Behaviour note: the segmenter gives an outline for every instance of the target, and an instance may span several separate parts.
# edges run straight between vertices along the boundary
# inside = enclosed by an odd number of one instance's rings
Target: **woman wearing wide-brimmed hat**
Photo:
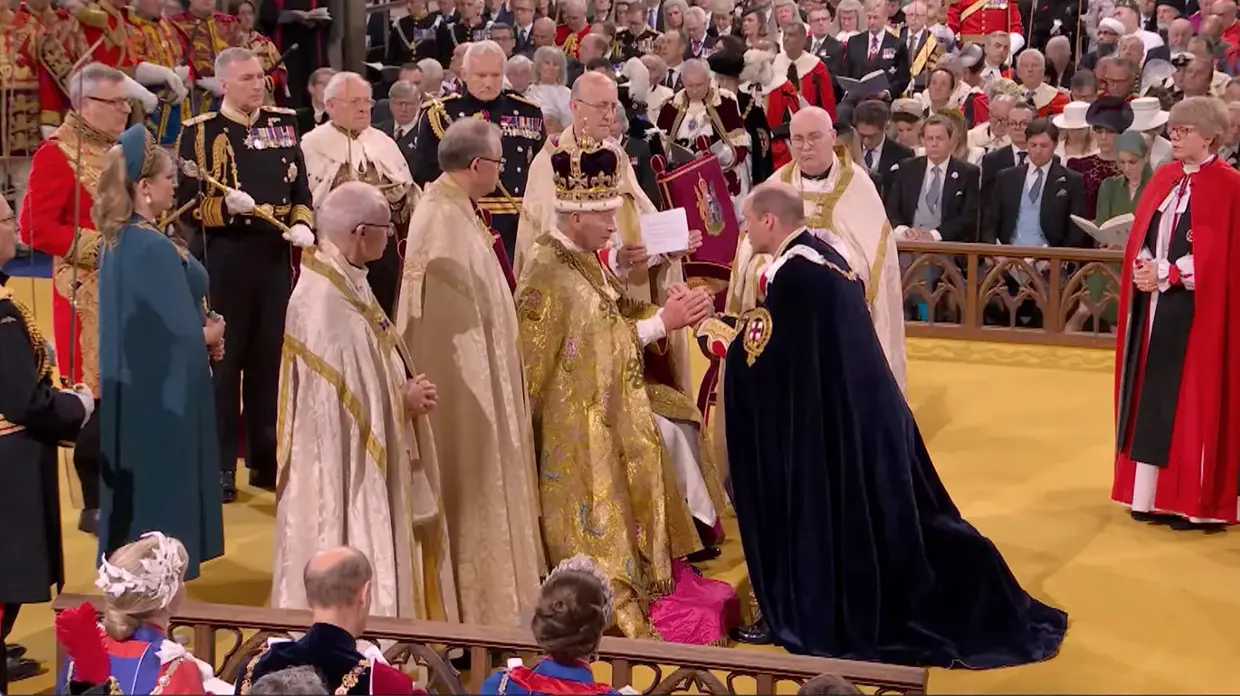
[[[1128,102],[1133,114],[1133,121],[1128,130],[1144,133],[1151,144],[1149,157],[1151,166],[1154,170],[1173,159],[1172,147],[1170,141],[1162,135],[1162,130],[1169,120],[1169,112],[1163,109],[1160,101],[1154,97],[1138,97]]]
[[[1091,215],[1096,213],[1098,192],[1104,180],[1120,173],[1116,160],[1117,156],[1115,144],[1117,135],[1126,131],[1133,121],[1132,110],[1121,97],[1107,97],[1098,98],[1089,107],[1085,117],[1097,150],[1088,156],[1074,159],[1064,164],[1069,168],[1082,174],[1087,209]]]
[[[1067,103],[1062,113],[1052,117],[1053,124],[1060,130],[1061,138],[1057,145],[1055,154],[1064,165],[1077,158],[1085,157],[1095,153],[1096,148],[1089,125],[1085,117],[1089,109],[1089,103],[1081,101]]]

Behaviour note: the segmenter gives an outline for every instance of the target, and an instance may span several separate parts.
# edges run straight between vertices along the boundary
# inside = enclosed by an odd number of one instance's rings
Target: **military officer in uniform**
[[[493,41],[485,40],[471,45],[462,60],[466,92],[429,100],[424,106],[417,127],[414,181],[423,187],[441,175],[437,156],[440,139],[450,123],[459,118],[479,118],[500,126],[503,136],[503,154],[500,179],[496,191],[478,201],[479,206],[490,214],[492,227],[500,234],[510,263],[514,255],[519,215],[530,164],[543,146],[545,138],[542,110],[536,103],[516,94],[502,91],[505,56],[503,49]]]
[[[613,60],[622,64],[631,58],[654,53],[655,49],[655,41],[661,34],[649,27],[646,21],[646,8],[642,2],[634,2],[627,7],[625,18],[627,24],[617,31],[615,39],[615,48],[613,52]]]
[[[428,0],[409,0],[408,13],[393,24],[387,44],[386,64],[390,66],[401,66],[428,58],[440,59],[441,50],[438,44],[438,32],[444,21],[441,11],[428,11]]]
[[[232,325],[224,359],[215,365],[213,376],[220,445],[224,502],[235,500],[235,472],[238,447],[238,417],[243,403],[246,429],[246,460],[252,486],[274,489],[276,478],[276,431],[278,376],[287,304],[292,287],[292,247],[313,245],[311,197],[293,110],[264,105],[264,73],[260,60],[247,49],[235,47],[221,51],[214,65],[224,95],[220,111],[203,114],[186,122],[177,149],[183,168],[177,193],[180,206],[199,199],[191,214],[199,232],[192,236],[192,248],[210,274],[210,305]]]

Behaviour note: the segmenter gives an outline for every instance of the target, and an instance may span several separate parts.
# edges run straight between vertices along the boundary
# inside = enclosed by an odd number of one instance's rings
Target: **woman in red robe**
[[[1122,267],[1121,300],[1116,363],[1117,454],[1112,499],[1130,507],[1134,520],[1170,524],[1175,529],[1210,528],[1237,522],[1237,494],[1240,453],[1240,285],[1231,277],[1240,264],[1240,174],[1212,154],[1229,126],[1228,110],[1219,99],[1192,96],[1171,109],[1168,131],[1176,160],[1160,168],[1149,181],[1140,199]]]

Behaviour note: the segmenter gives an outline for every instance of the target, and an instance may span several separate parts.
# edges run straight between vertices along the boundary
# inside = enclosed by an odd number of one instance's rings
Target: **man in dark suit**
[[[328,122],[330,118],[326,111],[324,92],[327,84],[335,74],[335,69],[324,67],[316,70],[311,74],[307,90],[310,98],[310,105],[297,109],[296,116],[299,133],[303,136],[319,125]]]
[[[1047,119],[1038,118],[1026,128],[1027,164],[1008,168],[998,173],[987,201],[981,235],[981,242],[1021,246],[1084,247],[1086,236],[1070,218],[1071,214],[1089,218],[1081,175],[1061,165],[1053,156],[1059,134],[1058,129]]]
[[[809,43],[806,50],[820,59],[826,67],[831,76],[837,105],[844,100],[845,93],[838,79],[843,73],[845,45],[830,34],[831,24],[831,18],[830,11],[825,7],[816,7],[808,12],[808,24],[810,31]]]
[[[1032,105],[1027,102],[1022,101],[1012,105],[1009,112],[1007,133],[1012,142],[1007,146],[1001,147],[984,155],[981,161],[981,178],[982,200],[991,201],[990,192],[998,174],[1006,169],[1025,164],[1027,156],[1026,143],[1026,131],[1034,119],[1035,111]]]
[[[887,104],[880,100],[867,100],[860,103],[853,109],[850,122],[855,135],[859,140],[863,156],[863,164],[877,183],[880,195],[885,198],[891,182],[891,174],[900,162],[914,156],[913,150],[885,136],[890,116],[890,110]]]
[[[396,82],[390,89],[388,102],[392,119],[374,123],[374,127],[392,137],[400,148],[412,171],[415,163],[416,129],[420,98],[418,88],[408,82]]]
[[[889,85],[888,96],[895,97],[903,94],[910,81],[910,60],[906,45],[887,29],[886,4],[881,0],[870,0],[866,7],[867,30],[850,38],[847,43],[844,58],[844,75],[858,80],[873,72],[879,71],[884,72]]]
[[[534,0],[509,0],[507,5],[511,14],[515,36],[515,44],[514,55],[524,55],[531,58],[535,49],[533,42]]]
[[[898,238],[921,241],[976,242],[980,201],[979,167],[950,157],[952,140],[957,134],[955,124],[948,118],[937,114],[929,117],[923,126],[923,144],[927,155],[905,159],[891,174],[889,191],[884,200],[887,214]]]

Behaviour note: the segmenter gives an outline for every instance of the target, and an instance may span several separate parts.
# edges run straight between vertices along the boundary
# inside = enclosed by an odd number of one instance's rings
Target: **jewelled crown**
[[[619,188],[621,166],[625,155],[610,145],[601,145],[591,148],[576,148],[560,150],[552,154],[551,158],[556,196],[555,208],[562,212],[598,211],[615,210],[621,203]]]

